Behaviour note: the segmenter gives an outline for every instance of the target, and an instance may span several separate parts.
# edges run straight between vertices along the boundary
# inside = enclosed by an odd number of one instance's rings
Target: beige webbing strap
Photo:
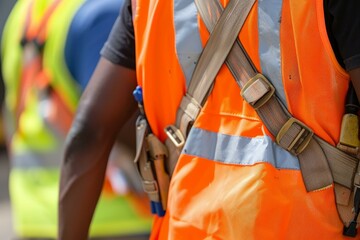
[[[231,0],[219,18],[203,51],[196,66],[193,74],[186,94],[183,98],[177,114],[176,127],[177,125],[185,138],[186,136],[189,123],[195,120],[200,111],[207,94],[217,74],[230,50],[252,7],[255,1],[255,0],[244,1],[238,0]],[[195,4],[202,4],[208,1],[202,1],[196,0]],[[238,17],[228,17],[232,15]],[[225,38],[222,36],[228,36]]]
[[[179,153],[185,141],[188,130],[198,115],[216,76],[239,33],[255,1],[256,0],[241,1],[243,0],[231,0],[217,21],[196,66],[193,74],[186,94],[183,98],[177,112],[176,123],[165,128],[165,131],[169,138],[166,142],[167,147],[175,150]],[[170,155],[170,165],[169,173],[171,174],[178,156]],[[202,4],[207,1],[194,0],[196,4]],[[207,9],[200,8],[205,11]]]
[[[164,144],[153,134],[149,134],[146,138],[148,146],[148,150],[150,161],[154,162],[153,163],[154,172],[156,176],[156,181],[159,188],[160,196],[163,209],[165,211],[167,207],[167,203],[169,186],[170,181],[169,176],[166,172],[165,167],[165,160],[168,156],[168,151]]]
[[[239,40],[237,40],[225,62],[233,74],[242,91],[242,96],[248,103],[254,107],[262,120],[269,130],[276,138],[278,144],[285,149],[298,156],[305,185],[308,191],[314,191],[328,186],[333,183],[333,176],[335,182],[345,186],[350,189],[353,187],[353,181],[358,160],[342,152],[319,138],[313,134],[312,130],[298,120],[294,118],[280,102],[275,95],[275,90],[270,82],[262,75],[257,72],[251,60],[247,55]],[[223,11],[222,7],[217,0],[211,0],[207,1],[199,1],[198,8],[202,18],[208,29],[211,30],[219,15]],[[211,14],[205,11],[211,7]]]
[[[147,153],[148,147],[147,145],[143,146],[143,144],[147,144],[146,138],[147,134],[148,128],[147,122],[145,118],[138,118],[136,125],[136,154],[134,162],[136,164],[142,183],[144,191],[148,194],[150,200],[156,202],[161,202],[159,190],[159,187],[156,180],[152,170],[151,162],[147,157]]]

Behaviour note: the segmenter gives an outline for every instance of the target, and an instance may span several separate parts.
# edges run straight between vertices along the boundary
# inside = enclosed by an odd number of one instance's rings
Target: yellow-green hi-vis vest
[[[28,9],[31,9],[31,24],[38,24],[47,8],[54,1],[46,0],[19,0],[11,12],[4,29],[2,41],[2,63],[6,92],[6,119],[7,139],[11,161],[10,182],[10,192],[15,232],[19,237],[55,238],[57,231],[57,212],[59,177],[59,172],[65,133],[60,132],[48,119],[49,99],[43,98],[43,92],[33,88],[27,92],[20,112],[18,109],[20,88],[21,90],[24,51],[21,44],[24,32]],[[64,51],[67,34],[72,18],[84,0],[62,0],[48,19],[46,25],[46,43],[43,47],[42,67],[49,80],[49,84],[53,90],[57,92],[66,107],[73,113],[76,107],[80,94],[79,88],[69,72],[64,59]],[[90,230],[90,236],[106,236],[135,234],[148,232],[151,224],[150,218],[139,209],[139,199],[130,194],[120,196],[104,190],[96,210]]]

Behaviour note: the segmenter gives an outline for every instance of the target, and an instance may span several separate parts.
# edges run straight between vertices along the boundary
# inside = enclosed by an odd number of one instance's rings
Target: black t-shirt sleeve
[[[324,5],[325,17],[327,28],[328,35],[336,56],[340,64],[348,71],[356,68],[360,67],[360,16],[359,12],[360,8],[360,0],[324,0]]]
[[[108,39],[101,51],[101,55],[113,63],[121,65],[128,68],[135,69],[135,45],[133,23],[132,18],[131,5],[131,1],[126,0],[123,6],[119,16],[115,22]]]
[[[325,17],[328,35],[336,56],[340,64],[348,71],[360,67],[360,14],[357,13],[360,8],[360,0],[324,0],[324,5]],[[125,0],[121,13],[114,25],[109,37],[102,50],[101,55],[114,63],[130,68],[135,69],[135,46],[133,25],[130,0]]]

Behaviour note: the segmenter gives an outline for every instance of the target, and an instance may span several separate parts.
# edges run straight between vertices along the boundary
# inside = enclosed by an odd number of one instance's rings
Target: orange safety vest
[[[171,179],[166,217],[156,219],[151,239],[346,239],[342,234],[343,226],[336,209],[333,186],[309,194],[304,186],[297,158],[276,145],[273,138],[254,110],[240,97],[240,90],[228,68],[224,64],[217,76],[214,87],[191,131]],[[275,0],[273,1],[257,1],[251,11],[239,36],[247,52],[258,69],[273,82],[283,102],[294,116],[306,124],[319,136],[334,146],[338,142],[345,97],[350,78],[337,62],[327,36],[324,17],[323,1]],[[133,15],[136,40],[137,78],[142,87],[146,114],[152,130],[163,141],[166,137],[163,128],[175,122],[176,110],[186,89],[189,66],[183,63],[184,56],[190,59],[199,53],[190,38],[197,34],[203,46],[210,35],[197,15],[192,0],[137,0]],[[224,7],[229,0],[219,0]]]

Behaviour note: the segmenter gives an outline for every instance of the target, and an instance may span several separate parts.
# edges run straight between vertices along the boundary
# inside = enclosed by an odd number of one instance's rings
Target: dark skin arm
[[[349,72],[349,73],[353,87],[354,87],[358,100],[360,100],[360,68],[357,68],[350,71]],[[360,157],[360,153],[358,153],[358,157]],[[360,131],[359,133],[359,138],[360,136]],[[360,117],[359,120],[360,122]]]
[[[117,135],[120,129],[133,114],[136,110],[137,106],[131,92],[136,88],[136,76],[135,71],[118,65],[113,64],[102,57],[82,97],[71,129],[66,142],[64,157],[61,170],[59,205],[59,239],[64,240],[78,240],[87,239],[89,227],[103,184],[108,157]]]
[[[350,71],[349,72],[351,80],[357,95],[357,96],[360,101],[360,68],[355,68],[357,69],[354,69]]]
[[[360,99],[360,68],[356,68],[350,71],[349,70],[350,79],[351,77],[351,82],[354,88],[358,99]],[[358,136],[360,139],[360,133],[359,131]],[[359,119],[359,124],[360,122],[360,117]]]

